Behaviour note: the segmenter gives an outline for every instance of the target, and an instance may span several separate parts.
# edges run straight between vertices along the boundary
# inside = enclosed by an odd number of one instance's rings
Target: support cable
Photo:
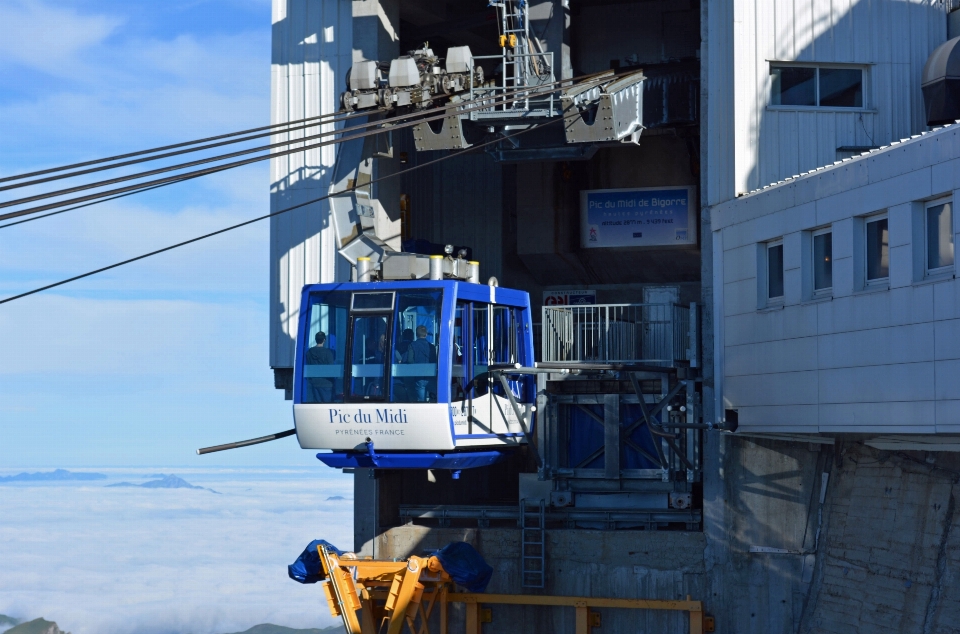
[[[451,116],[445,113],[364,131],[353,135],[306,145],[301,147],[233,162],[184,174],[173,176],[48,204],[29,208],[0,215],[0,220],[38,213],[63,206],[111,196],[156,185],[177,182],[187,177],[203,176],[266,160],[325,146],[356,140],[390,131],[402,129]],[[263,151],[258,148],[167,167],[66,189],[0,203],[0,208],[7,207],[96,188],[207,163],[256,151]],[[461,104],[455,105],[457,115],[490,107],[490,100],[484,100],[480,103],[466,107]],[[520,90],[528,92],[530,97],[553,92],[553,87],[530,91],[527,87]],[[344,133],[352,129],[336,130],[324,135],[316,135],[297,140],[300,142],[308,138]],[[600,81],[598,77],[591,81]]]
[[[505,138],[513,138],[544,127],[566,121],[569,118],[579,116],[579,112],[565,116],[532,126],[509,135],[486,142],[409,168],[356,185],[343,191],[329,194],[274,212],[257,217],[205,234],[152,251],[53,283],[2,299],[0,305],[10,302],[126,265],[212,237],[318,202],[353,192],[362,187],[402,175],[500,142]]]
[[[362,115],[355,112],[351,117],[345,117],[333,121],[323,122],[314,122],[278,131],[272,131],[225,141],[169,152],[162,154],[134,159],[108,165],[51,176],[5,186],[0,186],[0,191],[32,186],[44,183],[127,166],[215,148],[265,137],[299,131],[324,125],[335,124],[348,118]],[[313,137],[301,137],[258,148],[248,149],[242,153],[258,152],[271,147],[294,144]],[[367,112],[361,114],[368,117]]]
[[[0,182],[7,182],[92,165],[159,152],[222,139],[305,122],[317,120],[313,125],[320,125],[323,119],[336,117],[343,114],[338,112],[321,115],[265,126],[180,143],[98,159],[52,168],[0,178]],[[342,119],[352,118],[352,116],[361,116],[361,113],[354,113]],[[283,133],[287,130],[280,130],[274,133]]]

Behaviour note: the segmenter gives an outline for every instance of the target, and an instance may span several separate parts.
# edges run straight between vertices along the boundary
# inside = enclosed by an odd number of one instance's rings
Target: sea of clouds
[[[313,538],[322,538],[346,549],[352,548],[352,478],[319,466],[312,469],[253,468],[161,469],[82,469],[106,474],[109,479],[90,482],[0,483],[0,612],[22,619],[47,618],[73,634],[211,634],[241,631],[264,621],[296,628],[323,627],[333,624],[318,585],[301,585],[288,578],[286,568]],[[161,473],[173,473],[193,484],[215,489],[220,495],[205,490],[106,487],[121,480],[140,484]],[[2,469],[0,475],[13,475],[23,470]],[[326,500],[337,495],[344,500]]]

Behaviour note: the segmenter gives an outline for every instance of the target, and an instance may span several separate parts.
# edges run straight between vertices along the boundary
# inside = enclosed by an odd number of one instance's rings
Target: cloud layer
[[[269,622],[294,627],[323,627],[333,624],[318,586],[304,586],[287,579],[286,568],[310,540],[321,537],[345,549],[352,548],[352,480],[338,472],[319,468],[312,470],[176,470],[177,474],[194,484],[215,488],[224,495],[189,489],[106,488],[101,484],[38,484],[4,485],[0,493],[4,510],[0,528],[0,542],[4,543],[4,555],[0,560],[0,612],[29,620],[41,616],[76,634],[209,634],[244,630],[258,623]],[[154,471],[106,470],[112,481],[135,480]],[[325,501],[334,494],[348,498],[342,501]]]

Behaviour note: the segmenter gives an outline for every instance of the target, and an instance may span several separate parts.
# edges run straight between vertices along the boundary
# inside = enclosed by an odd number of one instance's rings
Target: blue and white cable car
[[[491,370],[534,365],[530,299],[526,292],[462,281],[421,279],[406,281],[361,282],[310,285],[303,288],[294,377],[294,421],[301,448],[333,450],[317,457],[330,467],[463,469],[494,464],[505,452],[524,443],[533,431],[537,381],[531,375],[511,375],[506,383],[492,378]]]

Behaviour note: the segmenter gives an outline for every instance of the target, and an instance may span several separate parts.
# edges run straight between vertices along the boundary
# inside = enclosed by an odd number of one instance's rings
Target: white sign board
[[[596,304],[596,290],[559,290],[555,291],[543,291],[543,306],[588,305]]]
[[[674,245],[695,245],[697,241],[697,231],[695,207],[695,188],[691,186],[650,188],[590,190],[581,192],[581,248],[669,246]]]

